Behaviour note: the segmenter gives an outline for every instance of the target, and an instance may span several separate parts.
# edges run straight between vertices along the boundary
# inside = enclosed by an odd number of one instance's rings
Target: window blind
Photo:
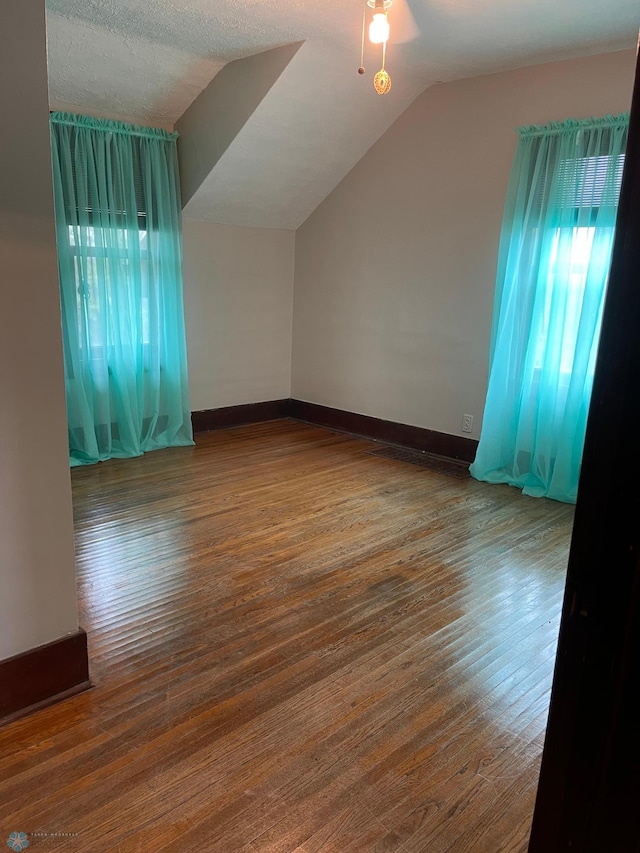
[[[624,154],[620,154],[615,157],[605,155],[563,160],[558,164],[554,191],[558,204],[565,208],[586,208],[613,207],[617,206],[620,193],[625,159]]]

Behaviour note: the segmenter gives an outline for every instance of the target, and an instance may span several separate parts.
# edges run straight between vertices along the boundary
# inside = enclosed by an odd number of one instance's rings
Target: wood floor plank
[[[72,470],[81,623],[88,633],[93,689],[0,729],[0,830],[78,834],[47,837],[48,849],[97,853],[121,849],[157,853],[187,844],[195,849],[236,853],[398,851],[517,853],[526,849],[545,725],[573,512],[567,505],[524,497],[513,489],[460,479],[369,454],[373,443],[286,420],[199,435],[197,445]]]

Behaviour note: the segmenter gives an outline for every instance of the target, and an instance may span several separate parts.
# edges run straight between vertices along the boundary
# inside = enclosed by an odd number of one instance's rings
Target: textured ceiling
[[[556,59],[633,47],[640,18],[638,0],[455,0],[396,0],[389,14],[392,30],[387,63],[394,84],[389,95],[380,98],[371,87],[372,74],[379,66],[379,56],[366,56],[367,75],[358,76],[362,0],[128,0],[47,0],[50,95],[53,107],[171,127],[226,62],[292,42],[305,42],[188,205],[184,215],[232,224],[297,228],[402,111],[426,87],[434,83]],[[416,36],[402,45],[393,42],[399,31],[402,38]]]

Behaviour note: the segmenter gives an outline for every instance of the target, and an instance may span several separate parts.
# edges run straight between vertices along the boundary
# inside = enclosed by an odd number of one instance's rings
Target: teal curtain
[[[177,166],[176,134],[78,115],[52,113],[51,120],[53,175],[59,266],[70,455],[72,465],[91,463],[113,457],[131,457],[159,448],[193,444],[188,393],[182,286],[181,211]]]
[[[628,115],[519,128],[519,142],[508,190],[499,254],[489,382],[481,438],[471,473],[476,479],[520,487],[525,494],[575,503],[603,308],[611,256],[628,129]]]

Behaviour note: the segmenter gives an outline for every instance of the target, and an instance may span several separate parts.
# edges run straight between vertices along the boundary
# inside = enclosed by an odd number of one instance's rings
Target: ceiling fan
[[[391,35],[391,24],[393,24],[393,43],[404,43],[414,40],[419,34],[419,30],[409,6],[407,0],[365,0],[363,8],[361,50],[361,59],[358,71],[361,75],[365,73],[364,58],[365,33],[368,14],[368,9],[372,10],[368,31],[369,41],[375,45],[382,44],[382,67],[374,76],[373,82],[375,90],[381,95],[388,93],[391,87],[391,79],[385,68],[386,54],[386,47]],[[392,23],[389,18],[389,10],[395,5]]]

